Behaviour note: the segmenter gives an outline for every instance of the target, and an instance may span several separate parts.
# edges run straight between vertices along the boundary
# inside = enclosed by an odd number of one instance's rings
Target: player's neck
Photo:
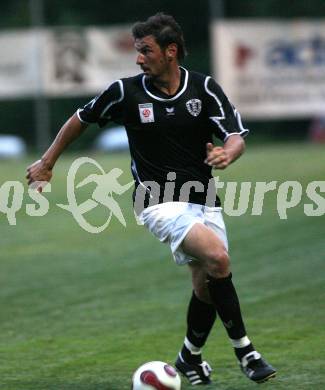
[[[181,71],[177,63],[176,65],[171,66],[164,74],[154,80],[153,79],[153,84],[162,92],[168,95],[174,95],[177,91],[180,85],[181,79]]]

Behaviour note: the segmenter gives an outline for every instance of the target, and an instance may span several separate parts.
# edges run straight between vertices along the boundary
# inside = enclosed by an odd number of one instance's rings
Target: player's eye
[[[142,55],[143,54],[147,54],[151,52],[152,51],[148,48],[145,48],[141,50]]]

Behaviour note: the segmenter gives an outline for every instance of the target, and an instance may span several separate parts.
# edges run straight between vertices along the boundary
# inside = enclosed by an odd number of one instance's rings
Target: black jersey
[[[213,134],[224,142],[233,134],[247,135],[248,130],[243,128],[239,113],[230,103],[219,85],[210,77],[195,72],[191,72],[181,67],[181,81],[178,91],[172,96],[166,95],[155,87],[148,76],[142,74],[116,81],[77,112],[79,118],[82,122],[91,123],[97,123],[102,127],[109,121],[124,125],[128,136],[131,159],[131,168],[135,183],[135,188],[142,186],[149,194],[152,189],[148,182],[157,182],[161,190],[156,201],[160,203],[164,201],[164,190],[166,182],[173,181],[173,197],[168,196],[167,200],[177,201],[182,200],[182,188],[189,187],[188,201],[192,203],[206,204],[208,187],[211,177],[211,167],[204,163],[206,156],[206,143],[213,142]],[[214,205],[221,205],[218,197],[214,196]]]

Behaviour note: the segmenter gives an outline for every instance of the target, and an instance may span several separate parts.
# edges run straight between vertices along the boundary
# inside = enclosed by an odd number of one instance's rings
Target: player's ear
[[[171,61],[176,58],[177,60],[177,54],[178,48],[176,43],[172,43],[168,45],[166,49],[166,54],[169,61]]]

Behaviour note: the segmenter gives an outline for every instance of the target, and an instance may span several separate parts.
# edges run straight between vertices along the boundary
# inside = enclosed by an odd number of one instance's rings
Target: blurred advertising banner
[[[0,97],[10,97],[27,96],[39,93],[49,96],[73,96],[91,94],[96,94],[118,78],[134,75],[140,71],[135,63],[136,57],[129,26],[106,28],[66,28],[34,30],[21,30],[0,33],[0,42],[2,54],[0,58]]]
[[[37,92],[39,88],[39,83],[38,62],[39,54],[38,49],[37,34],[30,31],[21,31],[20,33],[14,32],[4,32],[0,34],[0,45],[1,49],[0,64],[0,97],[12,97],[29,95]]]
[[[254,119],[300,117],[300,118],[321,115],[325,114],[325,20],[266,21],[221,21],[217,20],[212,25],[213,64],[215,76],[233,103],[246,118]]]
[[[54,96],[67,95],[94,94],[105,88],[109,84],[120,78],[129,76],[139,73],[139,68],[135,63],[136,59],[136,55],[130,30],[130,26],[121,26],[123,27],[101,28],[70,29],[52,30],[47,32],[47,45],[45,46],[44,65],[44,81],[46,93]]]

